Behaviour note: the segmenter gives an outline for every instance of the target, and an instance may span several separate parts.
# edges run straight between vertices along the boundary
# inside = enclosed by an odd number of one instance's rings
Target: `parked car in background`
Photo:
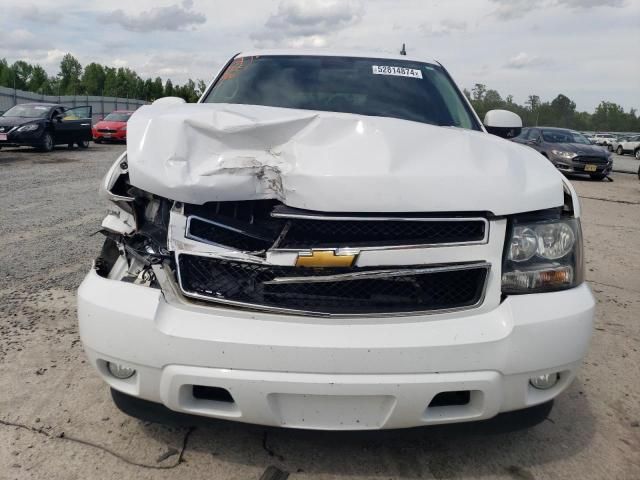
[[[69,108],[59,104],[39,103],[26,103],[17,105],[6,111],[0,118],[0,146],[28,146],[35,147],[43,151],[51,151],[57,144],[66,144],[71,148],[75,143],[81,148],[87,148],[91,139],[91,124],[92,106],[84,106]]]
[[[597,145],[604,146],[609,146],[613,141],[617,140],[616,135],[608,133],[598,133],[589,138],[591,142]]]
[[[635,156],[635,158],[640,160],[640,135],[635,135],[626,138],[626,140],[621,141],[617,144],[615,149],[616,153],[620,155],[627,154],[631,154]]]
[[[608,149],[613,152],[617,152],[618,148],[623,141],[626,141],[634,135],[626,134],[618,134],[616,140],[612,142]]]
[[[482,123],[440,62],[401,55],[337,53],[297,50],[239,54],[226,64],[197,104],[168,96],[140,109],[130,119],[127,151],[114,161],[101,186],[111,208],[102,223],[105,244],[78,291],[79,332],[89,361],[111,389],[116,405],[128,413],[150,418],[166,410],[272,426],[329,430],[385,429],[477,420],[550,402],[571,384],[587,350],[593,327],[595,301],[584,280],[579,198],[569,181],[535,151],[504,139],[522,128],[522,120],[511,111],[491,110]]]
[[[512,140],[516,142],[527,145],[534,149],[550,160],[558,170],[568,173],[582,173],[589,174],[593,179],[602,180],[610,173],[613,163],[610,153],[598,146],[591,144],[588,139],[578,132],[567,129],[544,127],[531,127],[523,129],[520,135]]]
[[[95,124],[92,129],[92,134],[94,142],[99,143],[106,141],[126,141],[127,131],[127,123],[134,111],[116,110],[106,116],[106,117]]]

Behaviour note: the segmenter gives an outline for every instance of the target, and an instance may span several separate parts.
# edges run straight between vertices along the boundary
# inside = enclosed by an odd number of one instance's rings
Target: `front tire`
[[[609,145],[608,143],[607,148],[609,152],[613,152],[613,147],[610,143]]]
[[[84,149],[90,148],[89,147],[89,141],[87,140],[82,140],[77,143],[79,148]]]
[[[638,149],[636,149],[635,154],[635,158],[638,160],[640,160],[640,148]]]
[[[616,153],[619,155],[623,155],[624,152],[622,147],[620,146],[618,146]]]
[[[40,150],[44,152],[51,152],[54,148],[55,142],[53,137],[50,132],[45,132],[43,136],[41,146],[40,145]]]

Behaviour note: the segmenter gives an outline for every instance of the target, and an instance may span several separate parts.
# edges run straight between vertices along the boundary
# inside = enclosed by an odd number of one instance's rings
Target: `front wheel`
[[[607,175],[602,173],[597,173],[595,174],[590,174],[591,179],[600,181],[606,178]]]
[[[89,147],[89,141],[87,140],[82,140],[77,143],[79,148],[84,149],[90,148]]]
[[[638,160],[640,160],[640,149],[637,149],[635,152],[635,158]]]
[[[608,146],[607,144],[607,148],[609,152],[613,152],[613,147],[610,143]]]
[[[50,152],[53,150],[55,143],[53,137],[49,132],[45,132],[43,136],[41,145],[40,146],[40,150],[46,152]]]
[[[623,148],[620,146],[618,146],[616,153],[619,155],[623,155],[624,151],[623,153]]]

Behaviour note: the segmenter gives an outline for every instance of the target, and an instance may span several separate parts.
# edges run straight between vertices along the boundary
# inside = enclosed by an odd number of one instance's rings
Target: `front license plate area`
[[[585,171],[588,172],[596,172],[597,170],[597,166],[592,164],[587,164],[589,165],[585,165]]]
[[[0,133],[0,141],[7,141],[7,134],[5,133]]]

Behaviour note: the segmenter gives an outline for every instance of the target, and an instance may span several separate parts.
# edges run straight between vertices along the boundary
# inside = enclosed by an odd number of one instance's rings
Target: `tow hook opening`
[[[230,392],[224,388],[200,385],[193,385],[192,392],[194,398],[202,400],[209,400],[218,402],[229,403],[233,404],[235,402]]]
[[[471,398],[471,392],[468,390],[464,391],[450,391],[438,393],[431,401],[428,408],[435,407],[458,406],[469,405]]]

